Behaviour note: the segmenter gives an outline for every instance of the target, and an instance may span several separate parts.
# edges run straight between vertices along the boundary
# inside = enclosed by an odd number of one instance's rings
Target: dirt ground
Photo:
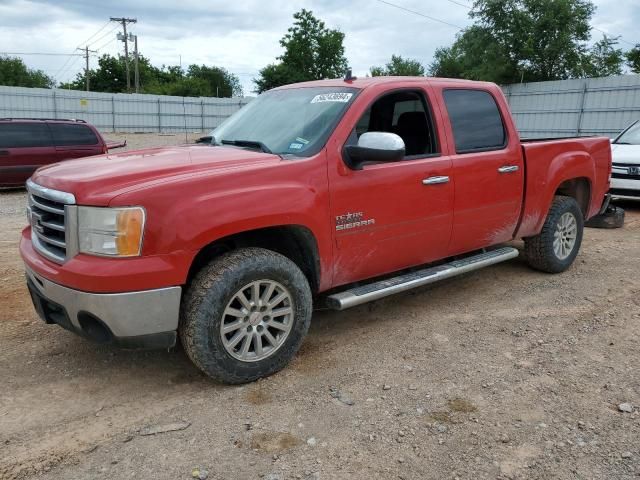
[[[289,479],[640,479],[640,204],[626,203],[626,226],[618,230],[587,230],[581,252],[573,267],[560,276],[531,271],[521,258],[456,279],[340,313],[320,310],[314,314],[311,330],[297,358],[283,372],[253,384],[233,387],[213,383],[192,367],[182,351],[134,352],[96,346],[38,319],[29,300],[17,248],[19,233],[25,222],[25,193],[21,189],[0,192],[0,472],[0,479],[187,479],[191,478],[284,480]],[[131,145],[181,142],[180,137],[128,136]],[[622,403],[631,403],[632,413],[618,411]]]

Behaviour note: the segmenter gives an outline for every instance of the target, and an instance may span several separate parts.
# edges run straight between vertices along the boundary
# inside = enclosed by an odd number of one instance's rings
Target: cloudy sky
[[[450,45],[460,28],[469,25],[468,12],[471,0],[360,0],[300,0],[294,3],[281,0],[221,0],[48,0],[0,0],[0,53],[60,53],[68,56],[23,55],[23,59],[30,67],[41,69],[59,81],[71,80],[83,67],[84,60],[78,56],[69,56],[77,47],[86,45],[102,53],[116,54],[124,45],[116,39],[118,24],[108,22],[110,16],[137,18],[138,22],[129,29],[138,36],[140,52],[157,65],[187,65],[193,63],[223,66],[240,77],[246,94],[250,94],[254,87],[251,80],[263,66],[273,61],[282,51],[278,42],[292,22],[292,14],[303,7],[311,10],[332,28],[338,28],[345,33],[346,55],[356,75],[365,75],[371,66],[384,64],[393,53],[417,59],[428,66],[436,47]],[[613,35],[621,35],[621,46],[627,48],[640,41],[640,0],[594,0],[597,7],[591,26]],[[594,38],[599,39],[603,33],[594,29]],[[389,2],[414,12],[394,7]]]

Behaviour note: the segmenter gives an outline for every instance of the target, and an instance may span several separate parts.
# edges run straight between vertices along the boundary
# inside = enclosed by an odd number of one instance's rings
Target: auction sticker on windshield
[[[336,93],[332,93],[320,94],[313,97],[310,103],[335,102],[346,103],[350,100],[353,95],[353,93],[334,92]]]

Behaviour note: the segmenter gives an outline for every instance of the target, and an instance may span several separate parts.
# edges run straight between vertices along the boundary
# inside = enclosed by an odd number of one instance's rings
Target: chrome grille
[[[29,180],[27,184],[28,196],[28,217],[31,228],[31,235],[34,248],[45,257],[57,263],[62,263],[75,253],[77,242],[73,240],[74,235],[71,227],[75,225],[75,217],[76,213],[75,198],[72,194],[43,187]]]

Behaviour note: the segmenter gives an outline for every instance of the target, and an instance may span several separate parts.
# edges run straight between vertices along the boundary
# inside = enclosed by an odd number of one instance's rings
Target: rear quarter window
[[[97,136],[88,126],[79,124],[50,123],[49,127],[52,133],[55,146],[95,145],[99,143]]]
[[[457,153],[466,153],[476,151],[496,150],[504,147],[506,143],[506,134],[501,115],[494,98],[489,92],[481,90],[461,89],[450,89],[444,91],[443,95],[451,124]]]
[[[0,148],[18,148],[41,147],[53,146],[51,135],[45,123],[0,123]]]

